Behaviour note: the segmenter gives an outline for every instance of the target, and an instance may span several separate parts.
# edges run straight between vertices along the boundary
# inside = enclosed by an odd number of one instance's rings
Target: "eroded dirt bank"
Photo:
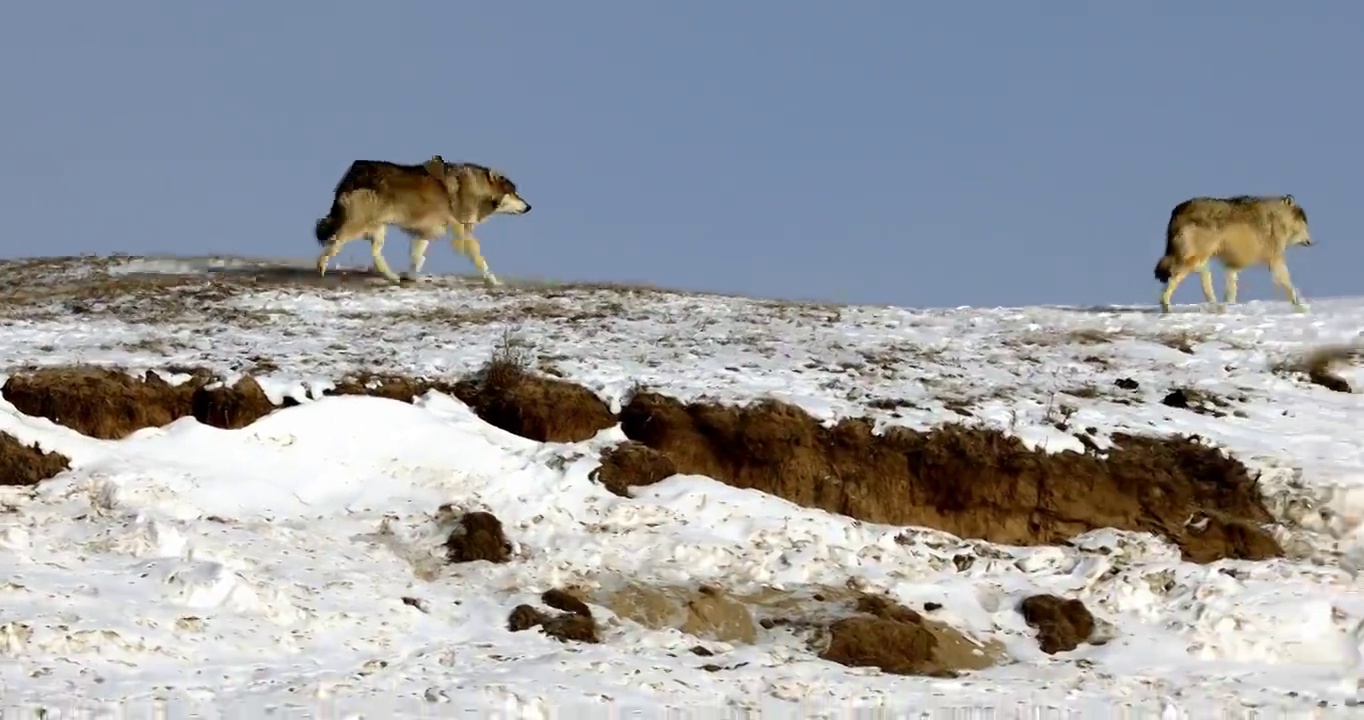
[[[1263,560],[1283,551],[1262,525],[1272,521],[1244,464],[1189,438],[1114,435],[1118,447],[1105,455],[1038,451],[997,430],[951,424],[923,432],[898,427],[876,436],[869,421],[852,418],[826,428],[798,407],[770,400],[739,406],[684,402],[649,391],[635,395],[617,416],[588,388],[494,361],[472,377],[449,382],[385,376],[345,378],[326,394],[366,394],[407,401],[433,388],[457,397],[489,423],[532,440],[556,442],[583,441],[618,422],[632,442],[606,454],[596,478],[613,492],[628,497],[630,486],[648,485],[676,472],[708,475],[729,484],[776,495],[797,503],[876,523],[927,526],[967,538],[1022,545],[1056,544],[1085,531],[1107,527],[1156,533],[1176,542],[1190,561],[1207,562],[1227,557]],[[4,398],[26,415],[44,417],[92,437],[117,440],[140,428],[160,426],[187,415],[219,428],[241,428],[278,409],[250,376],[226,388],[208,371],[192,371],[192,380],[173,387],[152,372],[141,378],[106,368],[51,368],[15,372],[0,389]]]

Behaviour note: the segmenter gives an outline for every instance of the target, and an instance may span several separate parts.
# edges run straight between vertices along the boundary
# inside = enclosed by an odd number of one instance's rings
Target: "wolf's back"
[[[387,178],[404,171],[404,167],[392,162],[372,160],[356,160],[348,167],[335,188],[334,194],[339,197],[357,190],[379,190],[384,185]]]

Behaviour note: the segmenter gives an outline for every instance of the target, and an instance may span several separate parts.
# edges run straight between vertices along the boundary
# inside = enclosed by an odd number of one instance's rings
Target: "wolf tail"
[[[340,229],[342,209],[338,203],[333,203],[332,207],[327,216],[317,219],[315,226],[315,237],[319,243],[325,245],[335,234]]]
[[[1172,274],[1172,267],[1175,260],[1168,254],[1161,257],[1155,266],[1154,271],[1154,275],[1155,279],[1162,283],[1168,282]]]

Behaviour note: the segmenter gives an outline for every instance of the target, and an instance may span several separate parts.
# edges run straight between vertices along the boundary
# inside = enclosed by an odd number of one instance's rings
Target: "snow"
[[[261,284],[165,312],[135,301],[85,313],[48,312],[52,298],[39,298],[31,315],[8,309],[0,345],[3,366],[112,364],[138,371],[203,365],[234,374],[251,370],[272,397],[302,400],[241,430],[219,430],[187,418],[116,441],[91,439],[0,402],[0,431],[70,456],[73,468],[35,489],[0,488],[0,706],[99,707],[187,718],[191,710],[253,717],[270,709],[340,717],[594,717],[606,711],[653,717],[859,717],[868,712],[992,708],[1002,717],[1042,708],[1084,716],[1123,709],[1152,717],[1199,717],[1224,710],[1346,714],[1360,697],[1363,601],[1357,569],[1364,560],[1364,442],[1359,395],[1334,393],[1273,369],[1313,346],[1356,341],[1364,321],[1364,299],[1322,299],[1301,315],[1282,302],[1249,302],[1218,315],[1187,306],[1164,318],[1148,307],[931,309],[829,306],[593,286],[485,288],[459,279],[433,278],[412,288]],[[1068,412],[1070,425],[1108,432],[1196,432],[1255,467],[1295,556],[1268,562],[1183,563],[1176,547],[1152,535],[1099,529],[1059,547],[996,547],[931,530],[866,524],[697,476],[677,475],[622,499],[589,479],[599,450],[625,438],[615,427],[584,443],[537,443],[493,428],[458,400],[433,391],[408,404],[368,397],[312,397],[309,392],[355,370],[453,376],[478,368],[510,330],[557,372],[596,391],[614,405],[639,385],[684,399],[785,398],[827,421],[855,414],[920,428],[962,418],[953,406],[1051,451],[1080,446],[1047,420]],[[943,603],[935,617],[1006,648],[1008,662],[954,679],[903,677],[823,662],[792,638],[747,645],[707,642],[729,669],[709,673],[689,650],[699,642],[675,630],[650,630],[593,606],[604,632],[602,645],[562,644],[539,633],[506,630],[509,609],[563,584],[708,582],[737,592],[857,584],[908,604]],[[1015,606],[1036,591],[1082,598],[1113,640],[1045,656]],[[512,563],[446,565],[439,556],[450,525],[437,511],[446,504],[497,514],[515,545]],[[31,283],[252,269],[252,260],[131,259],[59,265]],[[1228,399],[1221,418],[1161,405],[1173,387],[1195,388]],[[951,560],[964,547],[991,548],[963,572]],[[156,291],[172,299],[199,287],[192,283]],[[1119,377],[1138,381],[1137,391],[1115,388]]]

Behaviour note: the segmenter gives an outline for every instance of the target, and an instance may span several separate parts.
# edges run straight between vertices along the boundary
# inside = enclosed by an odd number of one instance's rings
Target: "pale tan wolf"
[[[1166,250],[1154,268],[1155,279],[1166,284],[1160,300],[1162,312],[1169,313],[1172,296],[1180,282],[1191,272],[1199,272],[1204,295],[1208,303],[1221,310],[1223,306],[1217,304],[1209,262],[1215,257],[1225,269],[1226,305],[1236,303],[1238,272],[1261,263],[1270,269],[1274,283],[1282,289],[1297,311],[1307,310],[1292,283],[1284,258],[1287,246],[1312,244],[1306,213],[1290,194],[1271,196],[1239,196],[1226,198],[1196,197],[1180,203],[1171,212],[1166,231]]]
[[[411,273],[414,279],[421,269],[429,243],[443,235],[447,227],[453,229],[452,245],[457,252],[469,258],[489,285],[500,284],[481,255],[479,242],[471,235],[472,228],[494,214],[522,215],[532,208],[519,194],[515,184],[500,172],[474,163],[448,163],[438,154],[420,165],[408,165],[384,161],[354,160],[335,187],[330,213],[316,222],[315,237],[324,248],[316,263],[319,274],[325,275],[327,265],[349,241],[369,236],[375,269],[394,284],[403,280],[390,269],[382,254],[387,224],[393,224],[411,235]]]

